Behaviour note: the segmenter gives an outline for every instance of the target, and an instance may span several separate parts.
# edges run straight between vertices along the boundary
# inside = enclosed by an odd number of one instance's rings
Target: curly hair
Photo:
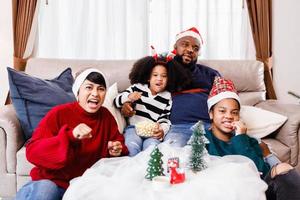
[[[168,81],[167,85],[166,90],[169,90],[171,92],[177,92],[182,90],[189,86],[191,82],[192,78],[191,72],[190,74],[188,70],[177,61],[175,59],[169,60],[168,61],[166,57],[161,57],[155,58],[151,56],[146,56],[136,61],[133,66],[129,75],[129,77],[131,84],[139,83],[144,84],[149,84],[149,81],[153,68],[158,65],[161,65],[166,67],[168,76]]]

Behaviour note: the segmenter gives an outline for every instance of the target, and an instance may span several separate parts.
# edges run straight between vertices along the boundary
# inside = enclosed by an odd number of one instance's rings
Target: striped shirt
[[[134,125],[139,122],[146,121],[150,121],[159,123],[165,134],[167,133],[170,127],[171,123],[169,119],[172,105],[171,95],[170,92],[166,91],[161,92],[155,95],[152,94],[147,84],[138,84],[140,83],[132,85],[114,99],[114,103],[117,108],[121,108],[124,103],[131,100],[127,97],[133,92],[142,92],[142,97],[138,100],[134,102],[134,107],[136,114],[129,118],[129,124]]]

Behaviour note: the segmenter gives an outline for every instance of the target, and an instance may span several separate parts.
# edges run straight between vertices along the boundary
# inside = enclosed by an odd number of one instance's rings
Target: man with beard
[[[202,38],[198,30],[194,27],[190,28],[190,29],[183,31],[176,35],[176,42],[174,45],[174,49],[169,56],[181,63],[183,65],[169,69],[169,79],[168,83],[172,96],[173,104],[170,118],[172,125],[170,130],[163,140],[173,146],[180,147],[185,146],[192,134],[191,127],[200,120],[204,121],[207,126],[210,122],[207,107],[207,100],[209,92],[211,89],[215,76],[220,76],[220,74],[215,70],[201,64],[197,64],[197,59],[200,53],[203,42]],[[134,110],[129,103],[123,106],[122,111],[125,116],[131,116],[134,114]]]

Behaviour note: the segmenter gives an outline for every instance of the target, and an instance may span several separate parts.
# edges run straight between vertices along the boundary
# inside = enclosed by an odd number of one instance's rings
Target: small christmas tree
[[[206,139],[204,135],[206,133],[205,132],[202,120],[201,122],[200,120],[198,123],[194,125],[193,129],[193,133],[190,144],[191,144],[192,148],[190,158],[190,162],[189,164],[192,171],[197,172],[207,168],[207,166],[205,160],[203,159],[205,152],[206,154],[205,143]]]
[[[147,179],[152,180],[154,177],[164,175],[163,173],[163,169],[162,165],[163,163],[162,159],[161,159],[163,155],[159,150],[157,146],[153,150],[150,155],[150,159],[148,163],[147,173],[145,177]]]

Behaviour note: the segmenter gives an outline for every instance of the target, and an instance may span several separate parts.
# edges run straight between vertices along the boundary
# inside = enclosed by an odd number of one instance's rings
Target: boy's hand
[[[112,156],[120,156],[122,152],[122,146],[121,142],[117,141],[110,141],[108,142],[108,146],[109,154]]]
[[[93,130],[90,127],[83,123],[81,123],[77,125],[73,130],[73,132],[72,132],[74,137],[81,140],[81,139],[90,138],[92,137],[91,131]]]
[[[134,92],[130,94],[129,93],[128,97],[131,101],[132,102],[139,100],[141,98],[142,94],[141,92]]]
[[[246,134],[247,128],[245,124],[245,123],[240,120],[239,121],[235,121],[232,123],[233,129],[237,135],[242,134]]]
[[[153,132],[153,136],[152,137],[156,139],[161,140],[164,135],[164,132],[160,125],[157,123],[157,125]]]
[[[121,110],[122,115],[124,115],[126,117],[133,117],[131,116],[135,115],[136,111],[132,108],[132,106],[131,102],[125,102],[122,107]]]

